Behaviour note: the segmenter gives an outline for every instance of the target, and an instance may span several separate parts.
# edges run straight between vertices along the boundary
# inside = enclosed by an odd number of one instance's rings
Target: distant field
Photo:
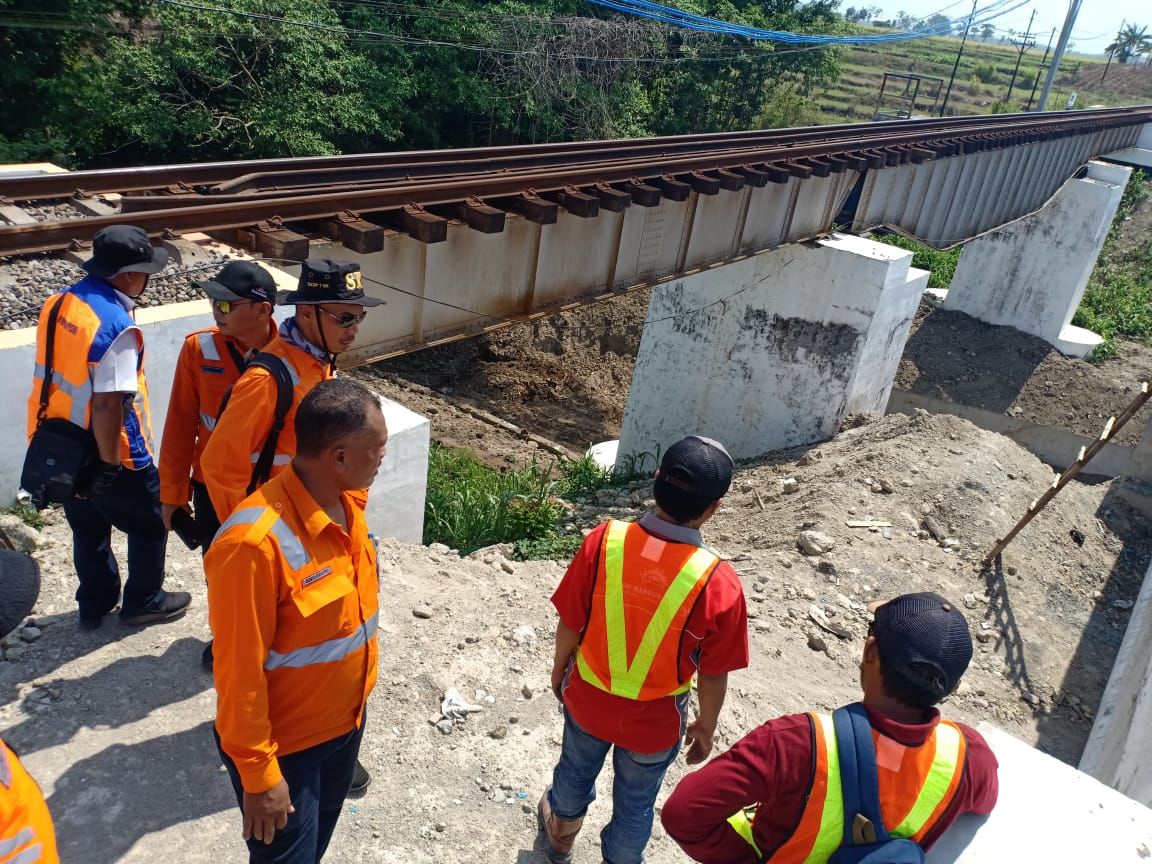
[[[809,96],[807,122],[824,123],[863,121],[873,119],[885,72],[915,73],[944,79],[937,108],[933,112],[930,82],[922,84],[916,112],[938,114],[961,40],[957,38],[937,38],[892,45],[859,47],[846,50],[843,56],[843,74],[838,82]],[[1049,34],[1044,33],[1039,47],[1025,51],[1010,101],[1007,94],[1017,58],[1017,49],[1009,43],[968,40],[947,105],[947,114],[999,113],[1025,110],[1038,73],[1041,77],[1036,92],[1037,100],[1044,81],[1040,63]],[[1152,68],[1112,65],[1103,86],[1099,83],[1105,65],[1098,58],[1066,54],[1048,103],[1049,110],[1063,109],[1071,92],[1077,92],[1076,107],[1152,103]]]

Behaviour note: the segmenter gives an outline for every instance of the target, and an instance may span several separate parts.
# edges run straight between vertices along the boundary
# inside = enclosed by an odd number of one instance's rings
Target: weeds
[[[10,507],[0,507],[0,514],[5,515],[14,515],[18,517],[27,525],[38,530],[42,530],[45,526],[45,521],[41,512],[30,506],[25,504],[18,503]]]
[[[929,288],[948,289],[954,276],[962,249],[938,250],[917,241],[895,234],[886,234],[873,237],[878,241],[914,252],[912,266],[929,271],[930,275],[928,284]]]

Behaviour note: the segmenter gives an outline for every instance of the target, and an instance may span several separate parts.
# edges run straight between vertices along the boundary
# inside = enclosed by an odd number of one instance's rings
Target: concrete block
[[[961,816],[926,855],[927,864],[1005,864],[1009,862],[1044,862],[1048,864],[1144,864],[1152,852],[1152,810],[1064,763],[1033,748],[989,724],[981,723],[978,728],[999,761],[999,801],[988,817]]]
[[[621,433],[618,460],[633,454],[657,452],[684,435],[698,433],[718,438],[738,458],[833,437],[847,411],[882,414],[927,273],[910,270],[910,252],[854,236],[836,235],[815,243],[789,245],[658,286],[653,292]]]
[[[959,311],[993,324],[1010,326],[1041,338],[1063,351],[1084,357],[1099,343],[1098,337],[1070,324],[1090,277],[1132,169],[1090,161],[1085,177],[1069,180],[1043,208],[971,241],[964,249],[943,308]]]
[[[389,437],[385,459],[374,483],[370,489],[366,513],[370,530],[378,536],[394,538],[406,543],[421,543],[423,539],[423,521],[427,482],[430,441],[430,420],[381,396],[380,401],[389,432]]]
[[[1142,129],[1135,145],[1137,148],[1152,150],[1152,124],[1147,124]]]

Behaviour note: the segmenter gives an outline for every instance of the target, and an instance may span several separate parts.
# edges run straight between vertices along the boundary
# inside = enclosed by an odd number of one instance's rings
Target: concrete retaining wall
[[[852,236],[838,235],[815,243],[790,245],[672,281],[653,290],[620,437],[620,460],[637,453],[653,453],[689,433],[706,434],[724,442],[736,458],[831,438],[848,411],[883,413],[891,385],[928,273],[910,269],[911,255],[904,250]]]
[[[372,531],[407,542],[421,543],[430,435],[430,421],[397,404],[381,399],[391,436],[384,465],[370,492],[368,511]],[[0,436],[14,444],[0,451],[0,506],[14,503],[26,446],[26,401],[31,390],[34,361],[35,327],[0,332],[0,400],[11,408],[0,415]],[[205,300],[138,309],[137,321],[145,335],[145,372],[148,379],[157,454],[164,425],[177,356],[187,333],[214,324]]]

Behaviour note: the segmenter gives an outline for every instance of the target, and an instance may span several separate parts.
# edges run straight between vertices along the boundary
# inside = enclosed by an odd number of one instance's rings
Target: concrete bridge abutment
[[[1010,326],[1043,339],[1067,355],[1085,357],[1103,341],[1097,334],[1071,324],[1093,271],[1131,173],[1131,168],[1094,161],[1088,163],[1085,175],[1068,181],[1043,208],[971,240],[965,247],[942,308],[966,313],[990,324]]]
[[[753,457],[767,451],[831,439],[851,412],[882,415],[928,273],[910,268],[911,252],[851,235],[834,235],[818,242],[788,245],[673,280],[653,289],[621,433],[617,465],[647,454],[654,456],[683,435],[704,434],[722,440],[735,458]]]

